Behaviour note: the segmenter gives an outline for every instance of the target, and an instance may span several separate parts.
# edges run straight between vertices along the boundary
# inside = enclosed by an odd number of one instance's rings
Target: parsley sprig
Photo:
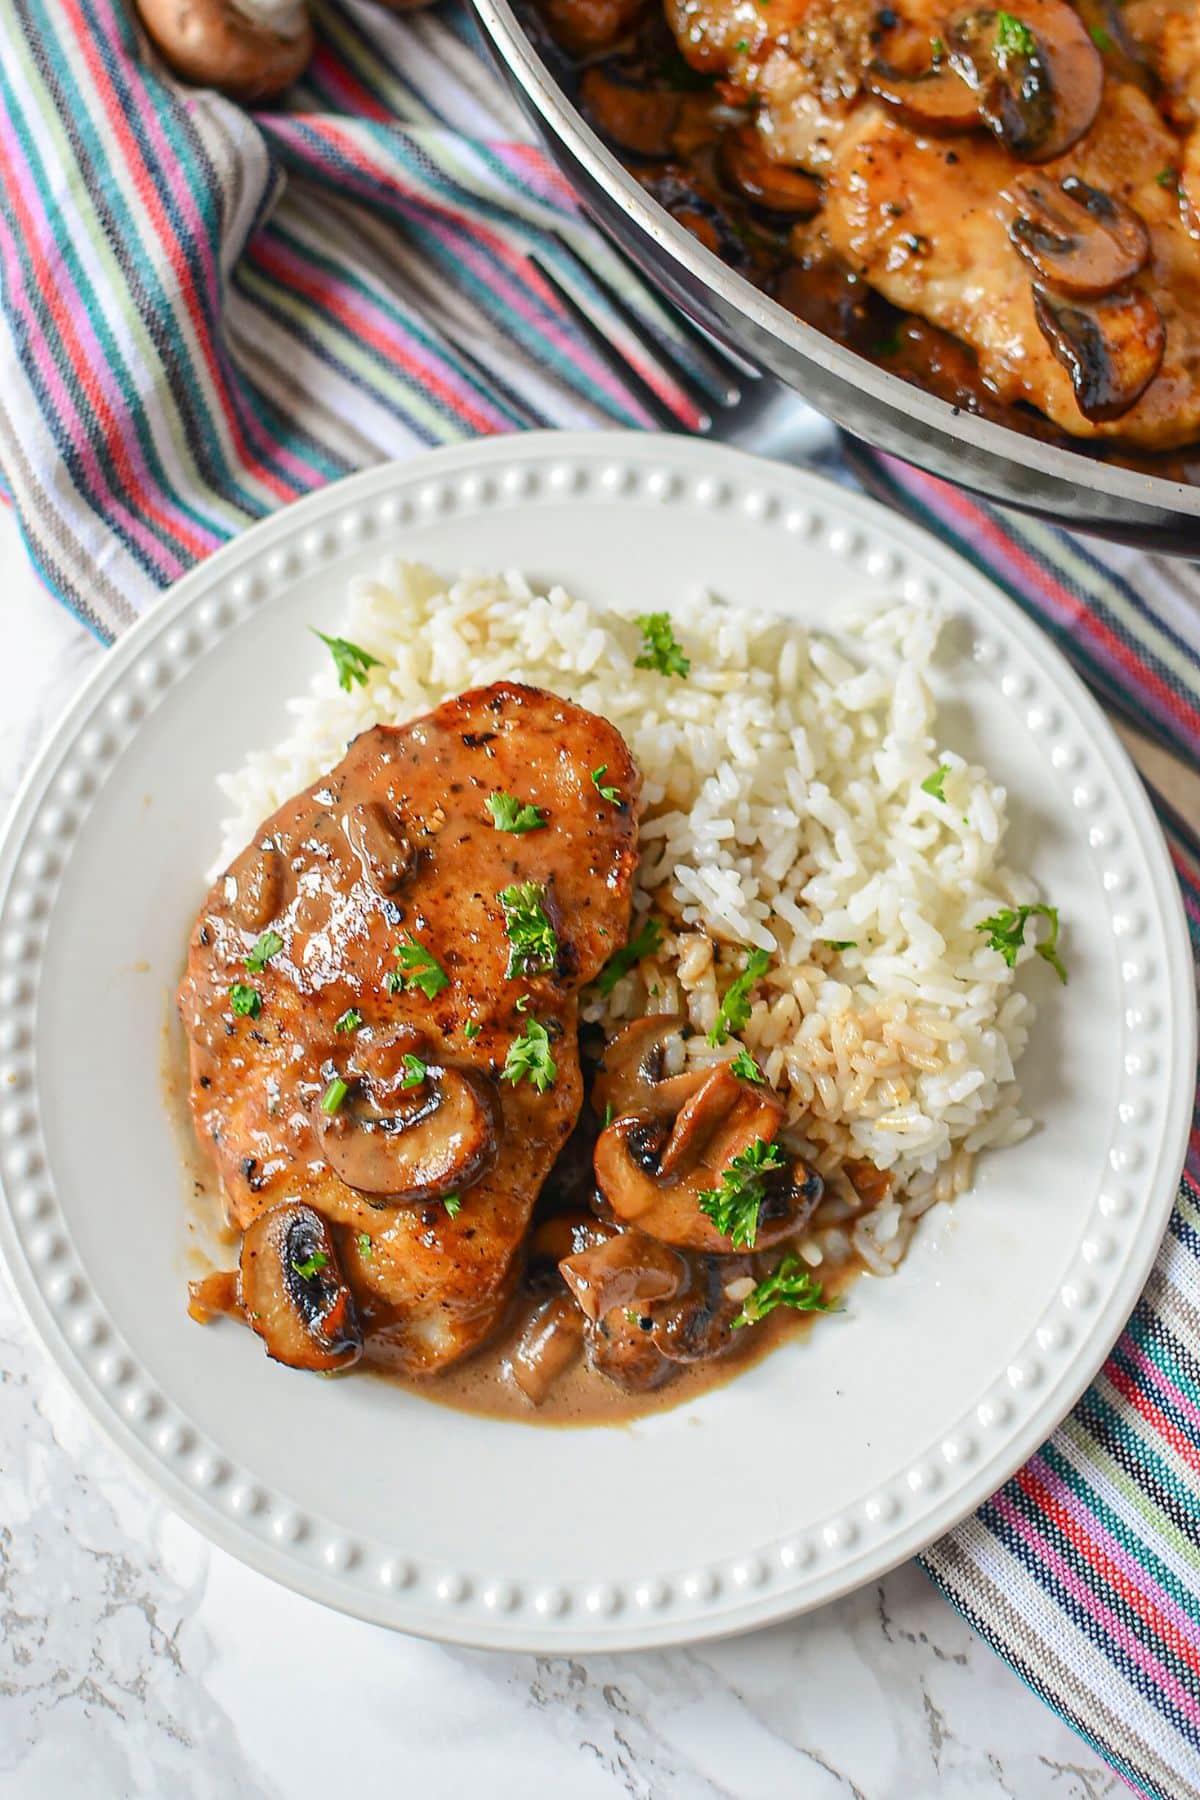
[[[504,914],[505,930],[511,947],[505,977],[527,976],[554,970],[558,957],[558,939],[545,909],[546,888],[537,882],[524,882],[502,889],[498,896]]]
[[[657,919],[648,918],[632,939],[611,957],[597,978],[596,985],[601,995],[607,997],[613,990],[619,980],[642,959],[651,955],[657,950],[663,939],[663,926]]]
[[[454,1220],[461,1210],[462,1204],[461,1197],[455,1192],[442,1196],[442,1202],[449,1217]]]
[[[740,1079],[755,1084],[763,1084],[764,1077],[757,1063],[742,1046],[737,1052],[730,1064],[731,1073]]]
[[[252,974],[262,973],[268,962],[283,948],[283,938],[273,929],[262,933],[245,958],[245,965],[248,972]]]
[[[840,1310],[835,1304],[824,1302],[822,1285],[813,1278],[798,1256],[788,1252],[772,1273],[759,1282],[746,1299],[740,1313],[733,1321],[734,1329],[757,1323],[781,1305],[800,1311],[831,1312]]]
[[[1045,939],[1034,944],[1035,952],[1052,967],[1064,985],[1068,982],[1067,972],[1057,948],[1060,926],[1058,909],[1042,902],[1010,909],[1001,909],[975,926],[976,931],[988,934],[989,947],[999,952],[1009,968],[1014,967],[1020,950],[1025,944],[1025,929],[1030,917],[1041,917],[1047,921],[1049,929]]]
[[[524,834],[544,827],[547,823],[544,811],[533,804],[520,801],[517,797],[502,790],[490,793],[486,801],[495,829],[517,835]]]
[[[248,983],[233,983],[228,990],[231,1010],[234,1016],[256,1018],[260,1015],[262,1008],[262,1000],[258,989]]]
[[[422,1059],[413,1053],[403,1053],[403,1062],[405,1073],[400,1085],[403,1091],[418,1087],[427,1079],[428,1067]]]
[[[300,1278],[307,1281],[313,1279],[319,1272],[327,1266],[329,1258],[325,1252],[315,1251],[298,1263],[294,1258],[291,1262],[291,1267]]]
[[[558,1070],[551,1052],[549,1035],[545,1027],[534,1017],[526,1020],[522,1033],[509,1044],[501,1077],[515,1086],[527,1077],[539,1093],[544,1093],[554,1082]]]
[[[920,783],[920,790],[941,802],[945,802],[944,786],[946,777],[950,772],[950,765],[940,764],[933,774]]]
[[[603,777],[607,773],[608,765],[603,764],[590,771],[590,778],[599,795],[608,802],[619,807],[623,804],[620,798],[618,789],[614,785],[608,784],[603,784]]]
[[[343,1035],[357,1030],[363,1025],[363,1018],[360,1012],[354,1008],[349,1008],[336,1020],[334,1028],[335,1032]]]
[[[735,1156],[722,1174],[719,1189],[702,1191],[698,1197],[698,1206],[713,1222],[719,1232],[738,1249],[753,1249],[756,1242],[760,1210],[766,1195],[768,1176],[786,1167],[786,1160],[778,1145],[759,1138],[746,1150]]]
[[[418,988],[428,999],[432,999],[450,984],[450,979],[429,950],[410,935],[409,941],[394,947],[393,954],[400,966],[386,976],[384,984],[389,994]]]
[[[670,615],[664,611],[637,616],[636,623],[643,636],[643,651],[635,660],[635,667],[655,670],[665,676],[676,676],[685,680],[690,672],[691,662],[684,654],[675,636]]]
[[[340,687],[349,694],[354,685],[365,686],[367,681],[367,670],[374,666],[382,666],[380,660],[349,640],[336,636],[328,636],[315,628],[309,627],[327,647],[332,655]]]
[[[753,949],[747,953],[747,959],[743,971],[730,985],[721,1003],[714,1023],[708,1034],[708,1044],[715,1047],[725,1043],[731,1035],[741,1030],[749,1023],[751,1010],[749,996],[754,985],[766,972],[770,965],[770,953],[761,949]]]
[[[995,50],[998,61],[1010,55],[1029,57],[1036,53],[1037,41],[1033,32],[1027,25],[1011,13],[1001,10],[996,14],[996,27]]]

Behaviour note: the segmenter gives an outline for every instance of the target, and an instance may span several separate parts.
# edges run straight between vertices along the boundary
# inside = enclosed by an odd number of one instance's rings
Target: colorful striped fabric
[[[101,638],[113,638],[173,579],[248,522],[348,470],[421,447],[536,423],[570,426],[646,422],[561,312],[526,257],[534,249],[595,316],[604,304],[558,247],[561,233],[670,341],[674,327],[573,214],[569,196],[477,55],[467,19],[449,9],[397,18],[362,0],[318,0],[319,51],[285,108],[248,115],[214,96],[176,87],[156,66],[119,0],[10,0],[0,12],[0,468],[35,563],[50,588]],[[1153,1278],[1112,1357],[1078,1408],[1024,1471],[924,1559],[932,1578],[1026,1681],[1143,1793],[1168,1800],[1200,1794],[1200,1139],[1199,1134]],[[1200,573],[1012,519],[896,462],[875,458],[869,483],[939,532],[1015,595],[1109,703],[1186,755],[1200,757]],[[1168,832],[1200,961],[1200,848],[1189,834]],[[637,351],[629,359],[688,422],[688,401]]]

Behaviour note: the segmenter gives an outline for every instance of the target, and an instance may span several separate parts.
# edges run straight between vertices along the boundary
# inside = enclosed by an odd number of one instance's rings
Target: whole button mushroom
[[[144,29],[172,71],[186,81],[214,89],[236,101],[249,103],[270,99],[289,87],[307,67],[315,42],[307,0],[135,0]]]

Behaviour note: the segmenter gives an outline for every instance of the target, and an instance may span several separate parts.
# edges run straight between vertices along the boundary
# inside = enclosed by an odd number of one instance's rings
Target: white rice
[[[1033,884],[1002,865],[1007,795],[987,774],[939,742],[928,674],[942,620],[934,609],[886,596],[840,605],[838,634],[813,634],[772,612],[734,611],[714,599],[679,607],[673,624],[692,669],[687,681],[636,668],[641,634],[626,615],[598,610],[556,588],[540,593],[518,574],[461,577],[450,586],[431,569],[394,561],[351,592],[345,623],[319,621],[379,658],[365,685],[343,693],[324,654],[309,693],[290,702],[287,734],[220,781],[235,810],[224,826],[223,862],[238,852],[268,813],[339,760],[349,739],[375,722],[402,722],[466,688],[508,678],[542,685],[604,715],[622,731],[644,775],[638,908],[667,924],[661,949],[585,1010],[611,1024],[648,1010],[683,1011],[695,1029],[685,1053],[696,1061],[732,1056],[736,1043],[710,1050],[705,1036],[749,946],[772,957],[741,1038],[788,1106],[790,1140],[827,1175],[830,1191],[801,1250],[813,1266],[831,1266],[855,1252],[877,1273],[889,1273],[902,1256],[917,1215],[969,1186],[974,1153],[1014,1143],[1028,1131],[1013,1073],[1034,1016],[1015,974],[974,927],[995,910],[1036,900]],[[867,1206],[840,1172],[844,1158],[862,1158],[894,1174],[892,1194]],[[942,802],[921,789],[940,764],[948,765]]]

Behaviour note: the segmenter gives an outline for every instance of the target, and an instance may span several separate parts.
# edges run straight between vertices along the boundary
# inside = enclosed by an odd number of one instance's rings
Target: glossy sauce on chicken
[[[215,1164],[232,1220],[245,1232],[279,1206],[307,1209],[277,1259],[300,1314],[316,1320],[337,1269],[350,1289],[367,1360],[409,1373],[430,1373],[469,1351],[494,1328],[509,1298],[532,1206],[580,1110],[575,996],[626,938],[634,867],[639,776],[618,733],[599,718],[541,691],[507,684],[466,694],[409,725],[364,732],[333,772],[279,810],[207,897],[195,926],[178,1003],[191,1054],[191,1103],[199,1142]],[[547,921],[546,955],[513,949],[503,895],[519,887]],[[518,793],[546,822],[520,835],[495,828],[486,801],[498,792]],[[516,1072],[514,1045],[539,1045],[550,1080]],[[602,799],[588,772],[603,762],[621,803]]]
[[[647,189],[700,241],[811,324],[952,403],[1028,433],[1181,480],[1200,480],[1200,26],[1191,0],[1032,0],[1008,10],[911,0],[885,7],[858,0],[639,0],[603,8],[573,0],[529,0],[528,17],[561,81]]]

